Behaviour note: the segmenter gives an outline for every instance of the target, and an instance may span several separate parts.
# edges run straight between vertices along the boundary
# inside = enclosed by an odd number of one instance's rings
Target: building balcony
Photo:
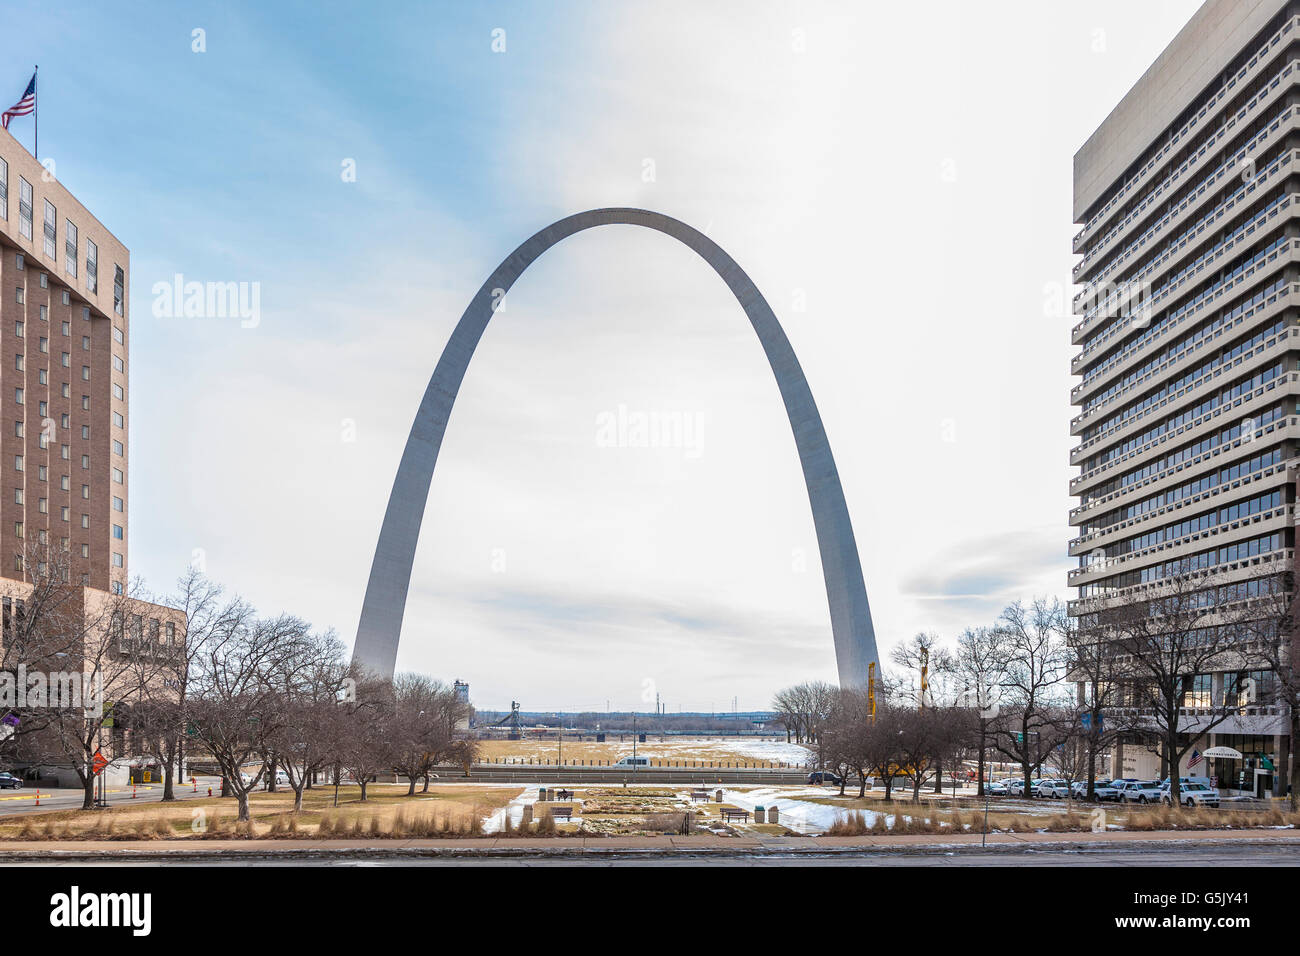
[[[1122,283],[1131,286],[1152,286],[1174,267],[1219,233],[1231,215],[1244,216],[1244,211],[1296,169],[1296,150],[1286,150],[1238,186],[1230,181],[1225,184],[1232,190],[1210,206],[1208,195],[1210,186],[1190,196],[1151,225],[1147,231],[1106,264],[1087,286],[1074,297],[1073,308],[1076,313],[1083,312],[1083,319],[1073,330],[1076,338],[1082,339],[1113,311],[1103,307],[1120,283],[1112,276],[1145,251],[1163,241],[1168,244],[1156,256],[1127,276]],[[1270,124],[1250,141],[1277,142],[1300,126],[1300,107],[1285,107]],[[1098,288],[1107,295],[1100,302],[1084,309]],[[1300,75],[1300,60],[1294,72]]]
[[[1243,121],[1234,120],[1220,129],[1220,136],[1210,140],[1162,183],[1160,188],[1088,250],[1072,272],[1075,277],[1091,263],[1096,265],[1098,274],[1108,271],[1114,262],[1101,263],[1101,257],[1116,248],[1122,239],[1128,239],[1135,229],[1160,210],[1151,204],[1161,196],[1166,197],[1166,205],[1174,200],[1168,198],[1169,188],[1191,182],[1198,174],[1202,178],[1188,187],[1190,191],[1145,230],[1139,239],[1130,242],[1122,258],[1126,258],[1133,249],[1145,246],[1153,232],[1166,228],[1172,219],[1183,219],[1187,210],[1201,206],[1207,193],[1229,184],[1234,175],[1250,178],[1243,171],[1243,164],[1267,146],[1282,139],[1294,121],[1294,113],[1285,109],[1285,93],[1294,83],[1300,70],[1300,61],[1293,60],[1285,65],[1271,80],[1268,86],[1253,98],[1239,114]],[[1221,145],[1237,130],[1260,121],[1271,110],[1277,111],[1277,115],[1217,166],[1210,166],[1217,156],[1214,143]]]
[[[1168,490],[1186,482],[1190,476],[1204,471],[1210,466],[1221,468],[1241,459],[1248,459],[1258,452],[1287,440],[1300,440],[1300,423],[1290,416],[1286,419],[1270,423],[1256,431],[1256,436],[1265,435],[1269,439],[1253,446],[1253,439],[1239,437],[1216,447],[1208,449],[1192,458],[1169,466],[1140,480],[1097,496],[1088,502],[1086,508],[1096,514],[1099,505],[1107,506],[1103,510],[1110,510],[1136,498],[1143,499]],[[1243,482],[1243,478],[1235,478],[1232,482]],[[1242,447],[1247,444],[1252,444],[1251,448]],[[1233,414],[1240,413],[1234,407]]]
[[[1106,546],[1116,540],[1132,536],[1137,529],[1170,524],[1180,515],[1202,512],[1212,507],[1226,506],[1242,498],[1264,493],[1270,488],[1288,485],[1293,479],[1287,475],[1287,463],[1283,462],[1248,476],[1221,484],[1139,515],[1118,521],[1101,529],[1074,537],[1068,542],[1068,554],[1075,556]],[[1071,511],[1071,525],[1076,524],[1074,511]],[[1292,434],[1300,434],[1299,423]]]
[[[1068,576],[1069,586],[1075,587],[1157,561],[1162,562],[1182,559],[1212,547],[1222,547],[1236,542],[1294,526],[1296,512],[1294,506],[1287,504],[1252,515],[1123,554],[1098,560],[1086,566],[1072,569]]]
[[[1294,241],[1289,241],[1284,252],[1281,246],[1265,254],[1265,262],[1253,261],[1239,273],[1223,284],[1211,290],[1206,290],[1161,317],[1158,326],[1154,316],[1143,328],[1155,326],[1156,330],[1146,341],[1130,343],[1126,348],[1141,351],[1152,346],[1177,328],[1184,327],[1192,320],[1203,318],[1206,308],[1223,303],[1234,295],[1243,295],[1245,283],[1253,279],[1259,281],[1274,271],[1272,267],[1285,256],[1295,255]],[[1090,364],[1098,360],[1098,351],[1114,340],[1135,330],[1133,319],[1112,326],[1087,348],[1071,359],[1072,374],[1085,374]],[[1300,192],[1287,198],[1284,203],[1287,208],[1300,208]],[[1234,316],[1259,306],[1248,301],[1230,312]],[[1274,209],[1280,213],[1283,203]]]
[[[1262,555],[1251,556],[1178,576],[1192,581],[1213,578],[1217,586],[1231,584],[1259,577],[1283,573],[1294,569],[1294,549],[1285,548]],[[1072,616],[1095,613],[1117,605],[1142,600],[1146,595],[1159,594],[1171,579],[1167,578],[1112,589],[1101,595],[1071,599],[1067,603],[1067,612]]]
[[[1239,290],[1242,296],[1251,296],[1247,285],[1267,287],[1268,280],[1287,265],[1300,262],[1300,239],[1279,237],[1257,251],[1213,292],[1204,291],[1175,308],[1175,304],[1192,291],[1190,280],[1198,277],[1203,270],[1240,248],[1235,242],[1225,243],[1175,287],[1168,287],[1152,300],[1152,309],[1144,314],[1151,316],[1158,309],[1169,307],[1153,330],[1133,339],[1095,364],[1089,364],[1091,356],[1077,355],[1072,361],[1071,372],[1085,376],[1071,391],[1072,404],[1079,405],[1108,382],[1119,376],[1165,345],[1175,330],[1190,327],[1189,317],[1201,311],[1196,306],[1209,298],[1222,299],[1217,293],[1221,290]],[[1234,310],[1226,318],[1238,326],[1243,311]],[[1131,320],[1123,326],[1128,331],[1134,331]],[[1300,194],[1296,194],[1297,205],[1300,209]],[[1248,236],[1241,236],[1243,246]]]
[[[1300,327],[1292,327],[1275,333],[1255,348],[1218,367],[1207,372],[1186,387],[1198,400],[1205,394],[1192,391],[1209,381],[1219,378],[1227,371],[1243,374],[1269,367],[1289,351],[1300,348]],[[1149,439],[1140,446],[1080,473],[1072,482],[1072,486],[1081,482],[1091,484],[1125,466],[1135,464],[1160,446],[1169,444],[1175,438],[1185,439],[1183,443],[1212,430],[1203,426],[1213,423],[1216,409],[1212,409],[1192,420]],[[1070,456],[1070,464],[1081,466],[1087,450],[1088,458],[1133,437],[1139,430],[1132,427],[1134,420],[1147,416],[1134,416],[1134,418],[1073,449]],[[1241,406],[1258,404],[1253,392],[1250,402],[1242,402]]]
[[[1133,427],[1138,422],[1150,422],[1153,416],[1176,410],[1178,406],[1189,404],[1209,394],[1211,390],[1203,388],[1230,371],[1248,371],[1286,353],[1294,344],[1291,333],[1294,329],[1283,329],[1268,338],[1261,348],[1252,349],[1249,359],[1242,355],[1202,373],[1199,377],[1164,396],[1161,400],[1138,411],[1077,446],[1075,451],[1088,447],[1096,451],[1125,439],[1138,430]],[[1077,436],[1101,419],[1113,416],[1124,409],[1133,406],[1134,402],[1120,402],[1117,394],[1116,400],[1099,404],[1071,419],[1071,434]],[[1267,297],[1258,306],[1264,307],[1286,294],[1289,299],[1290,289],[1283,287]],[[1170,378],[1168,374],[1158,379]]]
[[[1285,48],[1284,41],[1290,38],[1300,21],[1300,17],[1293,17],[1265,42],[1248,62],[1201,106],[1197,113],[1180,128],[1148,163],[1120,187],[1104,206],[1090,217],[1073,239],[1073,251],[1080,254],[1088,242],[1114,216],[1125,201],[1163,169],[1163,161],[1197,129],[1201,129],[1221,115],[1236,91],[1251,84],[1271,66]],[[1194,158],[1202,156],[1204,150],[1198,150]]]

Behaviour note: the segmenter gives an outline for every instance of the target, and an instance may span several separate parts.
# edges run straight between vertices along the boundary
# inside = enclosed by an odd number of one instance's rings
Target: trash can
[[[753,811],[754,821],[757,824],[762,824],[766,822],[765,813],[765,808],[762,806],[756,806]]]
[[[770,824],[777,824],[779,821],[779,811],[777,807],[773,806],[767,810],[767,822]]]
[[[539,793],[538,802],[546,802],[548,799],[548,788],[544,787],[539,787]]]
[[[720,789],[716,791],[715,798],[715,802],[720,803],[723,801],[723,791]]]

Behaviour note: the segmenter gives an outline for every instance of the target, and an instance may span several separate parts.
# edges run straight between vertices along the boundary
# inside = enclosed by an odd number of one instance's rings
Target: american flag
[[[9,126],[11,118],[30,114],[35,110],[36,102],[36,74],[34,73],[22,97],[11,107],[0,116],[0,125],[7,130]]]
[[[1202,760],[1202,755],[1199,751],[1194,749],[1187,765],[1188,769],[1194,769]]]

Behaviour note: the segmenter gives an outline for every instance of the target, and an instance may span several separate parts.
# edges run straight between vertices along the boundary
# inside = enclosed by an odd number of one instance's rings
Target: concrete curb
[[[872,852],[980,852],[982,834],[962,834],[941,838],[933,835],[819,838],[779,838],[653,837],[593,839],[500,839],[398,840],[369,843],[357,840],[284,840],[16,841],[0,844],[0,863],[100,861],[104,860],[174,862],[251,858],[286,860],[389,858],[640,857],[661,855],[679,857],[823,856]],[[1028,854],[1043,849],[1091,849],[1120,846],[1136,848],[1178,844],[1246,844],[1295,846],[1300,861],[1300,829],[1276,830],[1153,831],[1147,832],[989,834],[988,849],[1018,849]]]

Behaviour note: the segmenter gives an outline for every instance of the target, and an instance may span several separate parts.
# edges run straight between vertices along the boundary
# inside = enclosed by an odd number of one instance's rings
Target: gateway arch
[[[757,334],[775,376],[792,429],[810,501],[827,594],[840,684],[845,687],[865,687],[869,663],[879,660],[859,556],[841,484],[821,418],[800,365],[771,307],[739,264],[707,236],[681,221],[652,211],[630,208],[602,208],[574,214],[545,227],[517,247],[482,285],[459,320],[437,364],[421,402],[395,477],[375,552],[354,647],[354,660],[380,676],[393,674],[418,537],[434,469],[452,408],[473,353],[500,299],[532,262],[564,238],[599,225],[634,225],[659,231],[685,244],[711,265],[739,302]]]

